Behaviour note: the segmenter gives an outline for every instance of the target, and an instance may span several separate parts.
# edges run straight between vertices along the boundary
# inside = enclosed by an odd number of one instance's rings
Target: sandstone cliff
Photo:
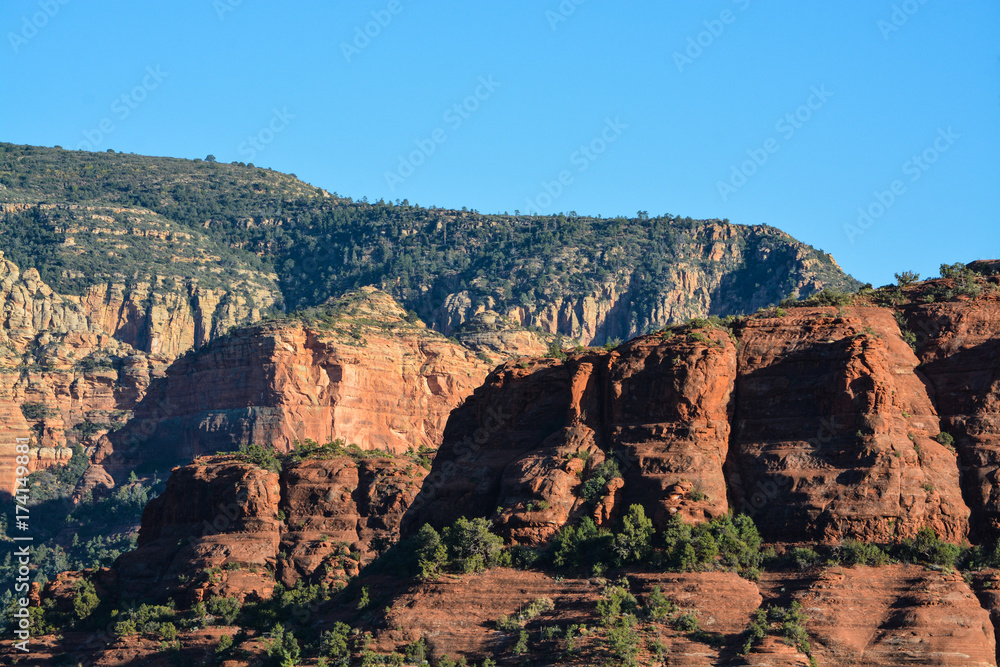
[[[258,308],[248,308],[244,298],[222,290],[199,287],[196,280],[169,283],[159,278],[155,283],[114,281],[88,287],[82,296],[59,294],[43,281],[35,268],[22,271],[0,253],[0,415],[0,491],[13,489],[14,444],[19,436],[30,438],[30,471],[66,463],[72,455],[72,446],[79,444],[92,454],[101,435],[125,422],[144,395],[148,386],[178,354],[216,338],[239,322],[261,318]]]
[[[407,458],[353,458],[341,455],[305,460],[287,465],[280,474],[225,456],[203,457],[174,471],[163,494],[151,501],[145,510],[137,549],[120,557],[114,567],[124,599],[175,597],[190,605],[213,596],[233,596],[241,599],[268,599],[278,580],[291,587],[298,581],[341,585],[374,556],[373,546],[387,546],[398,539],[398,525],[404,511],[418,491],[426,470]]]
[[[526,543],[543,543],[570,519],[592,512],[599,523],[607,523],[623,504],[642,502],[662,526],[673,511],[697,519],[724,514],[729,509],[723,467],[728,452],[730,399],[735,373],[735,346],[729,336],[719,330],[682,328],[668,336],[657,334],[636,339],[612,352],[573,353],[566,361],[509,362],[496,370],[462,407],[454,412],[421,497],[406,517],[407,531],[429,521],[436,526],[447,525],[462,515],[492,516],[501,534]],[[614,459],[624,481],[609,474],[596,506],[584,491],[584,483],[596,477]]]
[[[996,532],[997,415],[997,342],[1000,338],[996,292],[988,289],[976,299],[905,307],[913,327],[930,327],[936,332],[919,346],[919,358],[907,343],[913,332],[900,329],[894,310],[875,306],[799,307],[767,311],[736,324],[737,345],[719,330],[675,329],[637,339],[611,352],[572,353],[566,361],[507,362],[450,419],[432,474],[403,524],[410,531],[426,521],[441,527],[463,514],[490,517],[505,537],[530,544],[544,542],[564,524],[585,513],[607,522],[632,502],[641,501],[661,525],[673,511],[695,521],[734,509],[751,514],[768,538],[835,543],[847,537],[888,542],[912,536],[925,526],[956,543],[970,536],[970,509],[975,520],[973,536]],[[586,484],[605,484],[587,498]],[[619,471],[601,465],[613,457]],[[958,455],[947,436],[955,435]]]
[[[241,329],[174,362],[163,377],[152,384],[129,423],[108,437],[108,445],[97,457],[107,468],[123,473],[142,462],[177,463],[201,454],[233,450],[253,442],[289,452],[296,440],[313,440],[323,443],[337,439],[368,449],[402,452],[437,447],[448,416],[482,380],[490,366],[467,349],[424,327],[419,321],[408,321],[406,313],[388,294],[367,287],[304,316],[308,321],[278,321]]]
[[[733,437],[730,461],[730,482],[737,507],[752,514],[767,535],[774,538],[836,541],[847,536],[882,542],[913,535],[926,524],[949,541],[960,541],[968,535],[968,511],[960,489],[956,456],[933,438],[942,430],[926,386],[915,371],[918,361],[904,340],[890,310],[866,307],[792,308],[784,317],[751,318],[742,328]]]
[[[939,303],[914,303],[904,307],[905,321],[914,335],[921,364],[918,370],[930,386],[941,421],[941,430],[950,436],[944,440],[957,448],[966,501],[971,509],[978,538],[1000,536],[1000,403],[1000,295],[993,291],[975,298]]]

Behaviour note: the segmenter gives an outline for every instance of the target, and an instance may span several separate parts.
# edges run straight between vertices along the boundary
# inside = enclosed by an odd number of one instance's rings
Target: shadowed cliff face
[[[919,371],[931,387],[943,431],[952,436],[959,455],[965,498],[973,513],[974,537],[981,538],[1000,536],[1000,397],[1000,299],[995,294],[964,301],[909,305],[904,311],[909,328],[916,335],[918,355],[921,362]]]
[[[737,383],[733,441],[730,453],[730,483],[739,508],[752,514],[765,535],[773,539],[837,541],[847,536],[881,542],[914,535],[923,526],[930,526],[944,539],[960,541],[966,536],[968,512],[960,492],[956,456],[933,439],[941,430],[926,386],[915,372],[918,360],[903,339],[890,310],[871,307],[791,309],[786,316],[749,320],[740,332],[741,347]]]
[[[566,361],[510,362],[498,368],[450,419],[432,471],[416,504],[407,515],[403,530],[411,531],[426,521],[440,527],[463,515],[493,516],[500,532],[511,539],[528,543],[546,542],[563,524],[582,515],[592,515],[599,524],[608,523],[624,503],[642,502],[661,525],[675,511],[692,520],[721,515],[728,510],[723,466],[728,450],[730,397],[735,375],[735,343],[722,331],[681,329],[668,338],[658,335],[638,338],[612,352],[575,354]],[[594,482],[613,459],[625,481],[607,476],[607,484]]]

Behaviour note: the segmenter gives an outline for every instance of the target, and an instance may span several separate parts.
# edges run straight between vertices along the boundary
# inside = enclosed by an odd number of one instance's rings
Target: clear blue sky
[[[209,154],[284,171],[342,195],[499,212],[531,209],[613,215],[645,211],[773,225],[830,253],[855,277],[879,285],[904,268],[935,276],[940,263],[1000,256],[1000,4],[992,1],[874,0],[820,3],[716,0],[709,2],[660,2],[413,0],[266,2],[259,0],[175,0],[157,3],[68,0],[7,0],[0,5],[1,140],[20,143],[195,158]]]

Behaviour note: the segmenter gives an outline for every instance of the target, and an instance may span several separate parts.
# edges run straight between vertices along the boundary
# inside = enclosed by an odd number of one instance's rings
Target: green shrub
[[[74,587],[75,593],[73,600],[73,607],[76,617],[81,621],[89,617],[99,605],[100,601],[97,595],[95,585],[90,581],[85,579],[78,582]]]
[[[233,643],[233,638],[229,635],[224,634],[220,636],[219,641],[216,647],[215,652],[217,654],[221,654],[226,652],[232,647]]]
[[[300,658],[300,649],[299,644],[293,633],[285,629],[280,623],[275,625],[269,635],[270,639],[265,642],[266,653],[270,660],[271,664],[283,667],[296,667]]]
[[[621,477],[621,473],[617,462],[613,456],[609,455],[601,464],[595,467],[588,479],[582,486],[580,490],[580,494],[585,500],[593,502],[598,499],[608,481],[617,477]]]
[[[453,525],[444,529],[442,538],[448,552],[449,560],[462,572],[477,572],[497,564],[503,548],[503,539],[490,531],[490,524],[486,519],[480,518],[469,520],[461,516]]]
[[[233,625],[235,622],[241,610],[241,605],[237,597],[226,597],[216,596],[209,599],[207,609],[210,614],[221,619],[225,625]]]
[[[620,531],[615,534],[612,550],[618,564],[632,563],[644,560],[649,555],[654,531],[652,520],[647,518],[643,506],[633,503],[624,519]]]
[[[767,619],[767,612],[763,609],[756,609],[752,614],[750,623],[741,636],[742,643],[739,655],[744,656],[748,655],[754,646],[762,642],[766,637],[770,626]]]
[[[423,637],[409,644],[404,648],[404,652],[407,662],[417,665],[422,665],[428,656],[428,651],[426,642]]]
[[[811,548],[805,547],[795,547],[787,555],[789,561],[801,569],[814,565],[819,559],[819,554]]]
[[[438,572],[447,562],[447,550],[438,533],[431,525],[425,523],[413,538],[413,555],[415,559],[416,569],[421,578],[427,578],[435,576]]]
[[[842,564],[848,566],[858,565],[879,566],[887,564],[892,560],[878,545],[862,542],[852,539],[846,539],[835,551],[835,558]]]
[[[609,626],[623,614],[629,614],[634,615],[638,609],[638,603],[635,597],[629,592],[627,580],[623,580],[617,584],[606,586],[603,591],[597,603],[597,612],[605,626]]]
[[[521,629],[518,640],[512,651],[514,655],[522,655],[528,652],[528,632]]]
[[[631,616],[625,616],[616,620],[608,630],[606,640],[608,650],[614,660],[614,664],[626,667],[637,667],[638,663],[637,659],[640,645],[640,639],[635,627],[635,618]]]
[[[694,612],[686,612],[674,618],[672,623],[675,629],[681,632],[691,633],[699,631],[700,625],[697,617]]]
[[[544,613],[554,609],[554,602],[549,598],[543,597],[535,599],[513,616],[502,615],[496,622],[497,629],[508,632],[519,630],[523,627],[526,622]]]
[[[761,539],[751,519],[745,515],[727,515],[696,526],[685,524],[677,514],[671,516],[662,536],[665,564],[672,569],[689,570],[720,568],[736,570],[744,574],[752,573],[760,567],[762,557],[760,551]]]
[[[662,594],[661,588],[657,585],[651,591],[647,599],[645,607],[645,613],[650,619],[657,620],[663,620],[676,611],[676,605]]]
[[[613,537],[609,530],[598,528],[590,517],[584,517],[577,526],[565,525],[552,541],[553,564],[557,567],[564,567],[572,569],[588,568],[597,563],[602,563],[609,559]]]
[[[321,656],[327,658],[331,667],[349,667],[351,656],[348,639],[351,628],[346,623],[336,622],[331,630],[324,631],[320,637],[319,651]]]
[[[785,643],[794,646],[801,652],[809,656],[811,651],[811,646],[804,626],[808,620],[799,601],[793,601],[789,607],[771,606],[766,609],[758,609],[753,612],[750,623],[741,636],[742,641],[740,655],[745,656],[769,634],[781,637]]]
[[[41,420],[51,415],[54,411],[45,404],[41,402],[30,401],[21,404],[20,408],[23,415],[26,420],[31,421]]]
[[[961,546],[940,540],[933,529],[925,526],[919,530],[915,537],[904,540],[898,545],[897,550],[900,558],[913,562],[925,562],[949,568],[954,568],[962,554]]]
[[[266,470],[277,473],[281,472],[281,463],[275,451],[267,447],[256,444],[241,447],[237,455],[238,460],[255,465]]]

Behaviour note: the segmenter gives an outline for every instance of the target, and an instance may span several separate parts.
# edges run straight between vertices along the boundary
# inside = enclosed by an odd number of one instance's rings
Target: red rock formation
[[[919,371],[930,383],[941,420],[941,429],[952,437],[961,459],[965,497],[973,513],[974,525],[981,537],[1000,537],[1000,296],[994,290],[975,299],[934,303],[914,303],[903,308],[908,327],[914,334],[921,363]]]
[[[701,331],[682,329],[670,336],[652,335],[637,339],[612,352],[575,353],[567,361],[509,362],[493,372],[461,409],[454,411],[422,496],[403,524],[410,530],[428,521],[440,527],[462,516],[493,516],[500,533],[519,542],[538,543],[546,540],[572,517],[594,510],[599,523],[608,523],[630,503],[640,502],[661,526],[674,511],[691,519],[724,514],[728,507],[722,469],[727,453],[729,431],[727,414],[735,371],[735,345],[724,332],[708,329]],[[612,452],[619,464],[625,483],[610,483],[595,506],[580,496],[581,485]]]
[[[914,371],[918,361],[902,337],[890,310],[870,307],[832,308],[793,308],[783,317],[751,318],[739,332],[741,342],[733,439],[730,456],[730,484],[739,509],[752,513],[763,534],[774,539],[835,541],[847,537],[886,542],[915,534],[923,526],[931,526],[942,539],[959,542],[968,534],[968,509],[962,500],[955,455],[933,439],[939,431],[937,416],[925,386]]]
[[[426,471],[408,459],[364,458],[357,461],[345,456],[305,460],[288,465],[280,475],[225,456],[201,457],[191,464],[174,470],[163,493],[147,505],[136,550],[122,555],[114,566],[121,579],[123,598],[179,597],[191,603],[217,595],[256,599],[269,598],[277,579],[291,587],[298,581],[335,583],[357,574],[359,566],[375,557],[374,548],[384,548],[398,539],[398,526],[404,511],[416,494]]]
[[[405,312],[390,297],[370,287],[344,298],[349,305],[335,320],[308,326],[296,322],[270,323],[240,330],[174,363],[163,380],[153,384],[129,424],[110,438],[117,455],[105,464],[121,472],[153,456],[180,462],[200,454],[232,450],[254,442],[288,452],[296,440],[311,439],[321,443],[339,438],[363,448],[402,452],[410,448],[437,447],[448,415],[484,378],[489,367],[468,350],[425,328],[420,322],[408,323]]]
[[[988,612],[982,608],[969,587],[958,573],[947,574],[912,565],[891,565],[875,568],[866,567],[834,568],[824,570],[800,600],[810,619],[807,625],[814,655],[819,664],[851,665],[877,667],[900,664],[991,666],[996,664],[994,632]]]
[[[283,523],[279,517],[280,487],[277,474],[246,463],[237,463],[223,456],[201,460],[173,471],[164,492],[148,504],[143,514],[137,549],[122,555],[115,565],[122,583],[122,596],[127,599],[185,594],[193,603],[207,594],[250,596],[260,599],[269,597],[274,585],[273,575]]]
[[[287,556],[279,562],[278,576],[285,585],[292,586],[299,580],[333,582],[343,582],[358,573],[358,567],[399,539],[399,522],[418,491],[427,470],[407,459],[368,458],[355,461],[345,456],[331,459],[307,460],[284,471],[281,481],[283,493],[282,508],[287,517],[286,528],[281,540],[281,550]]]

